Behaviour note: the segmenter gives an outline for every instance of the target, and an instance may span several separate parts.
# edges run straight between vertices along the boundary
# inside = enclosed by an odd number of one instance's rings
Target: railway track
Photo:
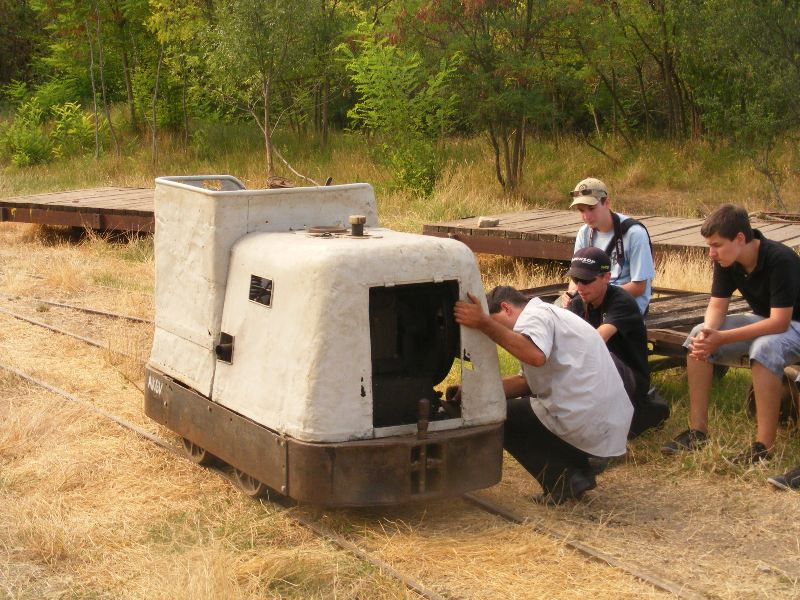
[[[486,513],[502,519],[517,526],[524,526],[537,533],[555,540],[589,560],[602,563],[633,577],[659,591],[684,599],[697,600],[707,596],[686,586],[666,579],[582,542],[574,540],[557,530],[535,523],[509,509],[473,493],[469,493],[462,496],[465,501]],[[396,579],[419,596],[433,600],[459,597],[454,594],[441,595],[361,548],[357,545],[318,523],[285,510],[286,517],[312,532],[317,536],[350,553],[375,567],[380,571]],[[23,380],[38,386],[96,413],[171,453],[196,465],[181,447],[113,413],[98,407],[91,401],[79,398],[49,383],[0,362],[0,368]],[[137,361],[143,365],[146,361],[131,354],[113,349],[108,342],[87,337],[44,322],[40,320],[0,307],[0,313],[35,326],[76,339],[93,346]],[[30,299],[36,302],[106,318],[123,319],[133,322],[153,323],[147,320],[91,308],[38,299]],[[239,488],[236,478],[222,467],[204,466],[210,471]],[[277,493],[271,502],[286,509],[293,505]]]

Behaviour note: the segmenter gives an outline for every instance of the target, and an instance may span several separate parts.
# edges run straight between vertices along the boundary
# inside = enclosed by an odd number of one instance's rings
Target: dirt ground
[[[0,598],[416,598],[393,578],[311,534],[273,503],[252,501],[212,472],[185,462],[82,407],[0,370]],[[320,511],[307,506],[290,509],[330,528],[447,598],[648,598],[668,595],[610,566],[590,560],[535,529],[542,525],[638,568],[712,598],[800,598],[800,494],[777,492],[765,483],[765,477],[800,459],[796,437],[785,431],[780,436],[785,455],[769,466],[740,471],[722,461],[723,443],[694,458],[663,458],[657,445],[682,426],[686,407],[675,397],[675,414],[665,429],[632,443],[628,459],[610,467],[584,501],[550,509],[530,502],[539,487],[510,457],[506,459],[502,484],[478,493],[529,518],[529,525],[512,525],[457,499],[376,510]],[[136,358],[148,356],[152,327],[82,314],[37,303],[34,297],[152,318],[152,259],[145,246],[49,238],[33,227],[2,224],[0,228],[0,306],[96,339]],[[0,362],[40,378],[177,443],[174,437],[142,415],[140,363],[0,314]],[[729,438],[748,439],[748,422],[720,417]],[[676,369],[664,377],[682,380],[684,371]]]

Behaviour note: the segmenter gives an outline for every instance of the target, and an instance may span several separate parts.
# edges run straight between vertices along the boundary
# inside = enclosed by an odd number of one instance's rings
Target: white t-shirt
[[[627,435],[634,411],[617,370],[602,338],[590,324],[571,312],[534,298],[525,306],[513,329],[530,338],[546,357],[546,363],[540,368],[521,362],[524,375],[533,395],[531,401],[532,409],[545,427],[567,443],[594,456],[603,457],[625,455]]]

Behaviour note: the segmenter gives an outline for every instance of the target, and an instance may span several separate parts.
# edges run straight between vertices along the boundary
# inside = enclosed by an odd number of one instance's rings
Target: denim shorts
[[[768,335],[749,340],[722,345],[707,359],[710,363],[731,366],[749,366],[750,361],[757,361],[779,377],[783,377],[785,366],[800,362],[800,321],[791,321],[788,329],[785,333]],[[719,330],[727,330],[741,327],[764,320],[764,317],[749,313],[727,316]],[[693,328],[683,345],[688,350],[692,339],[701,331],[703,323]]]

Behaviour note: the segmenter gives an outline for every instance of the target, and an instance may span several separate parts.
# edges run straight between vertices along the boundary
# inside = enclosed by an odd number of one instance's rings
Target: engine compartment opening
[[[458,298],[459,286],[456,280],[435,283],[424,283],[370,288],[369,310],[372,369],[373,423],[375,428],[417,423],[419,400],[424,398],[430,401],[430,421],[460,417],[460,406],[448,413],[441,408],[440,393],[434,389],[448,374],[460,349],[460,331],[453,315],[454,305]]]

